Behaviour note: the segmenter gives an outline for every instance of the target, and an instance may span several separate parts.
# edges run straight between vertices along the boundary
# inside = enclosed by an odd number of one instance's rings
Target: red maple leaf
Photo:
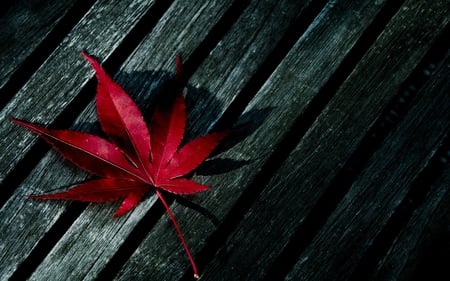
[[[161,192],[162,190],[177,194],[190,194],[206,190],[208,187],[183,177],[199,166],[225,136],[226,132],[211,133],[193,140],[180,147],[184,134],[186,122],[185,101],[181,91],[176,97],[171,108],[158,107],[154,112],[149,130],[138,107],[120,86],[111,79],[99,63],[93,58],[83,51],[83,56],[89,61],[95,71],[98,81],[96,100],[98,118],[102,128],[109,140],[90,134],[76,131],[48,129],[32,123],[16,119],[12,121],[39,135],[64,157],[82,169],[100,177],[83,183],[66,191],[52,194],[30,195],[33,199],[54,199],[75,200],[89,202],[102,202],[124,199],[113,217],[122,216],[136,206],[147,191],[153,188],[164,206],[179,236],[193,268],[194,276],[198,277],[198,272],[191,254],[175,218]],[[180,80],[182,66],[181,59],[177,55],[177,70],[175,79]]]

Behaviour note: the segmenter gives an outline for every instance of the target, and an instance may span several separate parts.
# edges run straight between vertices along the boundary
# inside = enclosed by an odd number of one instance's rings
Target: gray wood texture
[[[449,215],[446,209],[449,205],[450,195],[449,191],[450,185],[450,174],[448,168],[436,182],[420,207],[414,213],[407,225],[401,232],[392,245],[387,253],[379,263],[373,275],[371,280],[409,280],[423,278],[429,278],[436,279],[449,277],[445,267],[446,256],[447,252],[445,246],[448,242],[448,234],[447,230],[450,223]],[[420,263],[427,264],[424,266]]]
[[[44,276],[51,279],[79,280],[80,278],[93,279],[105,265],[120,245],[155,202],[155,198],[151,197],[140,205],[133,213],[131,217],[113,220],[112,215],[117,205],[104,208],[95,204],[89,207],[75,222],[74,227],[70,228],[33,274],[30,280],[38,280]],[[137,59],[130,57],[117,77],[117,81],[125,80],[131,75],[126,72],[127,67],[131,68],[136,75],[143,75],[138,84],[135,80],[132,89],[125,83],[121,84],[133,94],[136,99],[147,100],[149,94],[156,94],[151,89],[152,85],[147,86],[148,82],[143,78],[152,78],[161,82],[168,74],[163,75],[164,71],[173,73],[174,67],[174,49],[165,45],[177,46],[181,40],[183,53],[188,54],[198,45],[214,24],[214,19],[218,19],[218,15],[225,12],[231,3],[192,3],[191,7],[182,1],[176,1],[164,16],[168,20],[162,20],[160,25],[155,26],[154,31],[148,35],[135,52]],[[82,114],[79,121],[95,121],[95,112],[92,105]],[[92,259],[83,259],[76,263],[72,263],[73,257],[83,256],[87,251],[92,253]],[[61,162],[50,155],[44,160],[46,166],[51,162],[56,168]],[[55,270],[62,257],[70,265],[61,270]],[[182,32],[192,40],[178,36],[173,31],[183,26]],[[198,10],[206,9],[210,12],[201,13],[202,17],[196,17]],[[172,45],[167,42],[169,32],[173,32]],[[145,70],[159,70],[160,73],[149,75]],[[192,37],[187,26],[192,26],[192,33],[196,33],[196,37]],[[209,22],[200,29],[197,22]],[[181,8],[183,8],[183,17],[177,16]],[[103,235],[91,235],[94,233],[103,233]],[[63,181],[58,181],[61,185],[65,185]],[[124,221],[128,222],[126,227],[124,227]],[[155,57],[161,58],[155,61]],[[142,60],[143,56],[147,60]],[[32,177],[31,181],[36,181]]]
[[[76,0],[68,1],[48,1],[42,6],[42,1],[36,0],[31,1],[15,1],[4,11],[0,18],[0,41],[2,42],[0,46],[0,63],[2,67],[0,70],[0,90],[9,81],[14,73],[53,30],[64,16],[68,13]]]
[[[222,95],[211,95],[209,101],[206,95],[191,108],[190,112],[201,112],[205,108],[211,108],[211,112],[215,113],[213,106],[223,105],[232,101],[232,96],[229,92],[237,94],[240,86],[245,82],[245,73],[247,73],[247,81],[255,68],[254,64],[261,63],[270,50],[271,44],[267,44],[268,40],[273,44],[276,37],[280,38],[280,29],[286,28],[287,22],[279,22],[274,20],[283,12],[287,18],[296,16],[304,5],[299,2],[290,6],[283,1],[274,6],[274,10],[268,9],[266,3],[254,0],[244,12],[242,23],[238,21],[235,26],[225,38],[229,38],[223,46],[227,46],[228,40],[235,42],[240,40],[242,44],[248,42],[248,52],[252,54],[254,49],[261,50],[258,57],[252,59],[252,64],[247,72],[242,71],[240,78],[241,82],[232,84],[235,89]],[[89,222],[82,228],[77,227],[69,230],[39,267],[31,278],[45,276],[49,278],[71,278],[70,273],[74,270],[81,272],[85,269],[90,269],[88,276],[95,276],[109,259],[99,259],[91,260],[85,259],[80,263],[73,263],[67,272],[56,271],[53,266],[56,260],[60,260],[63,252],[66,257],[78,256],[87,249],[92,249],[96,251],[104,244],[104,238],[100,235],[98,240],[80,238],[86,235],[91,236],[92,232],[108,233],[108,236],[111,240],[103,255],[111,256],[118,248],[109,246],[115,243],[120,244],[127,236],[132,227],[124,228],[119,223],[113,226],[107,222],[111,220],[111,214],[107,215],[101,212],[96,219],[92,219],[92,212],[89,208],[85,214],[90,217]],[[173,32],[176,28],[183,27],[182,32],[191,37],[190,33],[186,31],[186,26],[190,24],[195,28],[195,32],[200,35],[198,26],[187,21],[196,14],[199,8],[194,2],[188,11],[186,4],[178,1],[167,13],[167,17],[175,21],[161,21],[165,25],[154,29],[162,31],[146,39],[136,51],[136,57],[141,58],[140,50],[148,54],[152,45],[159,41],[157,36],[167,34],[169,30]],[[265,28],[261,28],[261,32],[254,37],[259,40],[246,36],[237,37],[242,26],[248,26],[247,20],[255,14],[259,9],[266,13],[266,16],[261,15],[261,21],[266,20]],[[141,213],[131,218],[131,223],[136,224],[152,206],[155,201],[152,197],[141,211]],[[163,51],[168,59],[169,64],[173,64],[173,54],[171,49],[158,47],[154,54],[160,55]],[[211,11],[202,15],[218,14],[215,9],[222,8],[222,12],[226,6],[214,5],[201,8],[205,9],[209,8]],[[172,11],[176,12],[180,9],[177,5],[183,3],[185,17],[177,17],[170,13]],[[149,56],[150,70],[159,68],[151,64],[155,56]],[[96,225],[106,225],[113,228],[107,230],[103,229],[97,229]],[[196,18],[197,21],[203,22],[208,21],[212,23],[211,19]],[[203,85],[210,86],[206,83],[202,84],[202,91],[212,91]],[[199,126],[199,122],[191,117],[191,123]],[[219,116],[210,116],[208,120],[214,121]],[[184,46],[183,53],[189,53],[188,46]],[[208,123],[200,129],[206,133]],[[197,89],[193,89],[188,95],[195,95]],[[145,279],[150,278],[145,270],[140,273],[146,275]],[[208,33],[207,25],[203,25],[205,29],[203,35]],[[223,59],[224,63],[233,59],[235,64],[235,58]],[[86,220],[84,214],[79,217],[82,222]],[[253,22],[252,26],[258,26],[262,22]],[[173,240],[179,248],[179,242],[177,238]],[[192,96],[193,101],[197,101],[199,97]],[[271,16],[272,21],[267,21],[267,16]],[[183,274],[184,270],[179,270],[179,274]],[[192,17],[187,11],[193,12]],[[141,94],[148,94],[145,90]],[[132,57],[130,63],[134,63]],[[73,276],[74,280],[79,277]],[[93,263],[94,267],[90,264],[85,263]],[[197,36],[197,40],[202,39]],[[190,42],[195,47],[194,42]],[[199,69],[204,69],[201,65]],[[98,205],[93,208],[98,209]],[[101,243],[97,247],[96,243]],[[196,130],[192,128],[191,132]],[[173,45],[177,44],[176,40]],[[116,78],[120,81],[120,77]],[[58,274],[57,276],[51,274]]]
[[[1,166],[0,175],[0,183],[12,169],[35,143],[36,137],[23,130],[17,130],[17,126],[7,120],[12,117],[45,124],[50,124],[69,104],[93,75],[80,55],[81,50],[85,49],[97,56],[107,58],[112,51],[119,46],[120,42],[128,32],[152,5],[153,1],[120,1],[116,3],[112,1],[98,1],[63,41],[38,70],[3,109],[0,113],[1,138],[0,143],[2,150],[0,157]],[[92,33],[92,26],[96,27],[96,32]],[[56,71],[60,75],[53,75]]]
[[[81,58],[80,51],[84,48],[101,56],[107,56],[119,43],[136,21],[152,6],[152,2],[144,1],[120,1],[116,4],[106,1],[100,1],[94,6],[32,77],[0,113],[1,127],[1,171],[0,182],[21,159],[37,140],[35,136],[25,131],[8,121],[10,117],[26,119],[48,124],[55,119],[58,115],[79,92],[92,76],[92,72]],[[25,200],[23,195],[55,188],[54,182],[68,184],[73,183],[74,176],[68,170],[66,174],[58,168],[53,169],[63,173],[49,174],[49,170],[42,167],[33,181],[25,181],[23,186],[16,189],[13,194],[0,211],[2,222],[0,232],[4,241],[15,241],[15,243],[2,243],[1,263],[0,279],[7,279],[19,264],[36,245],[39,240],[50,228],[64,209],[55,204],[48,205],[49,209],[39,207],[35,202]],[[128,16],[116,17],[118,12],[122,13],[129,12]],[[91,32],[92,24],[98,28],[96,33]],[[49,212],[50,216],[45,216],[42,212]],[[111,29],[111,25],[118,28]],[[130,9],[125,8],[131,5]],[[32,208],[33,204],[37,209]],[[29,225],[34,222],[34,226]]]
[[[414,14],[418,11],[410,8],[401,10],[374,45],[321,114],[269,185],[263,191],[254,205],[218,254],[204,272],[205,280],[217,278],[224,274],[221,270],[225,259],[229,268],[244,266],[246,275],[238,277],[242,280],[258,280],[259,276],[264,276],[265,265],[271,263],[285,246],[299,225],[303,221],[344,163],[380,112],[384,105],[397,91],[399,86],[394,79],[400,76],[386,77],[383,68],[395,73],[396,67],[400,72],[400,58],[394,61],[389,59],[389,46],[392,39],[410,46],[420,46],[421,39],[411,34],[417,34],[417,30],[410,26],[408,30],[398,30],[395,21],[410,17],[405,12]],[[319,262],[317,267],[310,267],[311,275],[307,275],[300,271],[298,275],[293,275],[293,280],[323,280],[321,275],[315,276],[311,274],[330,274],[330,280],[336,280],[336,267],[328,271],[324,268],[324,264]],[[426,49],[417,48],[416,60],[410,53],[403,58],[411,65],[410,71],[415,67]],[[228,278],[232,278],[234,272],[228,271]],[[312,261],[320,260],[320,253]],[[330,241],[332,233],[324,239]],[[407,71],[402,63],[401,71]],[[425,30],[434,28],[421,26]],[[440,18],[435,23],[441,24]],[[422,36],[429,36],[424,31]],[[417,10],[423,9],[418,5]]]
[[[302,37],[250,103],[243,115],[269,109],[265,117],[265,122],[249,136],[235,147],[223,153],[220,157],[234,159],[243,157],[251,162],[238,170],[208,178],[202,177],[208,185],[214,186],[209,196],[194,198],[195,202],[210,210],[222,221],[246,187],[252,182],[279,142],[311,101],[349,51],[364,30],[363,26],[357,17],[346,16],[345,25],[330,24],[327,20],[340,20],[329,16],[350,2],[343,1],[326,7],[321,15],[316,18],[317,22],[307,32],[308,36]],[[176,269],[190,266],[182,259],[173,260],[160,268],[154,267],[145,270],[144,264],[160,264],[159,259],[167,260],[176,253],[180,258],[184,255],[175,234],[166,234],[171,222],[161,221],[154,229],[125,266],[117,280],[126,280],[130,278],[148,278],[158,280],[168,280]],[[207,240],[207,234],[211,235],[215,229],[202,215],[196,214],[182,206],[174,204],[173,210],[182,228],[195,233],[202,233],[202,236],[194,235],[199,240],[189,241],[194,252]],[[258,255],[248,256],[252,244],[247,248],[242,248],[241,256],[234,261],[247,268],[248,276],[240,275],[232,270],[223,272],[217,267],[209,267],[204,273],[205,280],[219,278],[224,280],[232,278],[258,280],[258,274],[263,275],[265,270],[258,267],[254,260]],[[362,1],[351,8],[366,10],[368,24],[381,6],[368,5]],[[237,240],[253,242],[256,240],[240,236]],[[250,271],[248,263],[255,266],[255,271]],[[341,40],[330,40],[330,36],[335,36]],[[308,49],[312,46],[325,46],[321,48]],[[263,251],[265,247],[258,248],[256,250]],[[144,271],[137,271],[137,268],[144,268]],[[314,51],[322,53],[319,57]],[[254,227],[248,224],[248,230]],[[157,255],[148,255],[149,251]],[[272,211],[267,215],[275,215]],[[353,33],[346,32],[353,29]],[[185,236],[190,237],[188,231]],[[208,275],[213,271],[213,276]]]
[[[156,196],[151,192],[129,214],[117,219],[111,218],[120,203],[83,204],[61,201],[38,201],[27,199],[26,194],[59,191],[92,177],[72,165],[26,130],[8,121],[14,117],[54,127],[100,133],[93,99],[96,82],[92,71],[79,52],[84,49],[100,59],[109,73],[131,95],[148,120],[157,100],[164,99],[164,91],[175,70],[174,55],[179,52],[186,64],[188,125],[184,142],[218,128],[231,127],[235,129],[208,161],[192,175],[193,179],[213,187],[209,191],[185,197],[168,197],[170,205],[200,268],[201,280],[408,280],[427,275],[429,249],[449,249],[448,211],[448,136],[450,120],[448,43],[443,38],[449,34],[450,1],[336,0],[159,1],[125,0],[70,1],[12,1],[0,15],[0,33],[3,38],[0,57],[0,89],[7,84],[0,113],[0,280],[192,280],[191,268],[175,231]],[[391,126],[379,136],[379,145],[364,148],[371,153],[368,157],[357,155],[386,114],[397,114]],[[400,93],[419,73],[434,70],[415,82],[415,95],[403,102],[405,110],[391,113]],[[348,181],[340,180],[355,159],[359,166]],[[436,273],[448,255],[435,257]],[[399,220],[398,233],[391,229],[393,219]],[[430,191],[414,193],[421,183]],[[406,204],[411,213],[401,213]],[[428,173],[439,165],[437,173]],[[329,194],[338,196],[327,201]],[[386,248],[374,250],[380,244]],[[323,219],[314,224],[313,218]]]
[[[414,179],[424,168],[436,151],[444,137],[449,131],[450,106],[447,102],[449,90],[449,85],[445,78],[449,76],[448,60],[442,67],[443,72],[438,72],[436,79],[432,81],[419,92],[420,97],[416,104],[405,118],[386,140],[382,146],[373,156],[366,168],[352,186],[338,206],[317,235],[302,255],[293,270],[288,276],[287,280],[348,280],[362,256],[399,205],[404,199]],[[352,253],[338,257],[341,251]],[[435,120],[431,125],[427,120]]]

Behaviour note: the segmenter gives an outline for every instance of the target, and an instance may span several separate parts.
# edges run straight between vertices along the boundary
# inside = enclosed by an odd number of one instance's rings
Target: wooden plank
[[[400,84],[416,66],[430,46],[432,40],[444,27],[448,22],[445,2],[434,2],[437,6],[427,8],[425,14],[421,13],[424,4],[408,0],[404,6],[409,8],[400,10],[374,45],[324,110],[277,174],[264,190],[245,217],[239,224],[236,230],[213,259],[206,267],[202,277],[206,280],[225,279],[254,280],[262,279],[267,269],[267,265],[271,264],[280,253],[343,165],[357,147],[359,142],[379,115],[389,99],[396,94]],[[310,271],[333,274],[325,269],[323,264],[319,264]],[[307,280],[323,280],[301,275],[299,271],[295,278]],[[407,47],[411,52],[398,53]],[[293,111],[284,104],[282,108],[287,111]],[[192,227],[192,220],[185,224]],[[443,9],[442,13],[436,14],[438,9]],[[433,36],[429,30],[435,31]],[[330,249],[336,245],[328,245]],[[147,248],[148,252],[155,248]],[[275,88],[282,91],[283,87]],[[409,19],[406,25],[404,19]],[[398,28],[399,22],[403,28]]]
[[[153,5],[152,1],[129,0],[125,1],[100,1],[96,3],[83,19],[65,39],[63,43],[53,52],[51,56],[14,98],[0,113],[1,154],[0,182],[23,157],[36,141],[36,137],[11,123],[6,119],[13,115],[20,118],[48,123],[55,119],[76,96],[91,77],[92,73],[85,61],[81,59],[80,50],[84,48],[101,56],[108,57],[119,45],[130,30],[137,22]],[[35,181],[27,181],[20,187],[16,189],[14,194],[0,210],[0,232],[2,236],[1,246],[4,250],[0,255],[0,279],[6,279],[13,274],[19,263],[25,259],[43,235],[47,232],[64,210],[56,205],[40,205],[28,200],[24,200],[23,195],[33,192],[43,192],[46,187],[52,187],[55,182],[72,183],[76,174],[63,169],[59,175],[49,174],[43,166],[38,166],[39,172],[34,179],[40,179]]]
[[[287,280],[349,280],[359,261],[405,197],[416,175],[420,173],[434,155],[444,136],[449,131],[450,105],[447,101],[450,87],[447,78],[450,73],[447,60],[436,77],[419,92],[420,98],[399,126],[385,141],[382,147],[375,153],[367,167],[350,189],[326,223],[302,255],[293,270],[288,276]]]
[[[53,279],[78,278],[86,274],[87,278],[94,278],[105,265],[123,241],[128,236],[140,219],[144,217],[154,203],[155,198],[151,197],[147,202],[141,204],[124,223],[122,219],[112,222],[111,217],[114,207],[91,205],[75,222],[37,269],[31,278],[36,279],[46,278]],[[144,63],[146,69],[161,68],[161,61],[167,61],[172,64],[173,57],[171,45],[181,47],[184,55],[192,53],[211,28],[213,24],[231,3],[218,5],[219,2],[199,5],[198,3],[187,4],[183,1],[176,1],[155,29],[123,66],[127,69],[140,69]],[[190,98],[196,101],[209,98],[208,103],[214,105],[218,103],[217,98],[222,98],[221,103],[226,109],[226,103],[230,103],[238,92],[239,87],[250,79],[252,73],[269,55],[275,44],[266,44],[269,40],[274,43],[281,38],[283,30],[287,29],[290,21],[300,13],[307,3],[282,1],[270,6],[257,1],[252,1],[249,6],[225,37],[223,47],[231,49],[226,44],[230,42],[239,43],[234,48],[245,54],[253,53],[255,49],[259,50],[258,56],[247,58],[253,62],[250,66],[243,64],[243,70],[239,83],[234,83],[234,90],[231,95],[227,92],[221,95],[195,96]],[[251,28],[260,30],[253,38],[241,32],[243,26],[249,28],[249,19],[259,14],[258,21],[251,21]],[[230,56],[221,61],[231,69],[236,60],[242,64],[241,59]],[[139,93],[141,99],[149,99],[147,90],[141,90],[134,79],[134,86]],[[117,79],[127,85],[133,77],[126,75],[118,75]],[[87,254],[96,258],[82,260],[74,264],[72,257],[79,257]],[[193,102],[196,107],[189,109],[201,112],[205,105],[200,102]],[[197,95],[201,89],[190,87],[189,95]],[[201,65],[200,69],[211,68],[211,64]],[[285,17],[285,21],[276,20],[282,13]],[[197,129],[206,132],[208,124]],[[183,17],[175,16],[183,9]],[[167,32],[173,33],[173,37],[167,38]],[[105,245],[105,237],[111,240]],[[92,233],[103,233],[104,235],[92,235]],[[93,118],[90,110],[88,118]],[[53,266],[58,263],[58,270]],[[220,73],[223,69],[213,71]],[[45,158],[45,166],[49,166]],[[77,271],[76,276],[70,275]],[[211,118],[218,118],[217,114]],[[199,9],[203,12],[198,15]],[[191,23],[190,18],[196,21]],[[182,274],[183,270],[177,273]],[[64,270],[59,269],[64,266]]]
[[[221,154],[218,158],[243,159],[252,159],[248,165],[222,175],[196,177],[194,178],[214,187],[203,196],[196,196],[192,199],[201,206],[211,211],[222,222],[232,207],[261,169],[285,134],[334,72],[383,5],[377,6],[367,1],[337,1],[327,6],[268,80],[247,108],[240,122],[245,123],[253,112],[264,112],[265,122],[241,142],[231,149]],[[188,269],[188,264],[174,232],[170,230],[170,222],[165,219],[158,223],[119,274],[116,280],[127,280],[131,278],[142,280],[153,280],[178,279],[181,269]],[[175,203],[173,210],[193,252],[198,253],[217,228],[201,215]],[[258,259],[253,256],[245,256],[236,261],[236,265],[228,266],[223,260],[210,272],[209,267],[202,278],[209,280],[243,279],[248,270],[251,280],[256,280],[265,271],[264,267],[259,267],[254,270],[248,265]],[[350,7],[348,14],[342,15],[343,7]],[[245,232],[249,236],[261,228]]]
[[[405,228],[403,229],[390,248],[388,252],[379,263],[374,274],[370,280],[419,280],[428,278],[436,280],[440,278],[444,280],[449,277],[445,262],[448,260],[448,236],[446,228],[450,223],[448,211],[448,207],[450,203],[450,170],[448,167],[432,187],[430,192],[422,204],[414,213]]]
[[[0,42],[3,42],[0,46],[0,90],[8,82],[13,74],[24,62],[30,55],[47,37],[58,24],[64,16],[66,16],[70,9],[76,1],[75,0],[67,1],[46,1],[35,0],[31,1],[13,1],[0,18]]]

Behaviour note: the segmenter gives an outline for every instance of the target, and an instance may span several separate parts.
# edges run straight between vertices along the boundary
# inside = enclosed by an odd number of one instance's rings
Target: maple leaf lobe
[[[96,99],[98,116],[102,129],[113,143],[122,148],[134,165],[145,171],[147,162],[150,156],[150,134],[143,117],[138,107],[122,88],[109,77],[98,61],[91,57],[86,52],[82,52],[83,56],[90,63],[94,70],[98,81]],[[147,174],[146,176],[148,181],[152,181]]]

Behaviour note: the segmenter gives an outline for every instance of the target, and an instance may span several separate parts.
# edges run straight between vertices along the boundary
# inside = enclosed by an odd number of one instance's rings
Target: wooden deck
[[[194,173],[193,179],[214,187],[209,191],[190,196],[170,198],[171,206],[199,266],[202,280],[436,280],[441,273],[449,281],[450,243],[450,73],[449,44],[450,0],[245,0],[210,1],[154,0],[5,0],[0,6],[0,280],[192,280],[192,270],[177,236],[160,202],[152,193],[125,217],[112,219],[118,203],[87,204],[74,202],[29,200],[24,195],[60,190],[91,177],[64,160],[34,135],[8,121],[12,117],[37,122],[53,128],[68,128],[98,133],[94,99],[96,81],[92,70],[79,52],[84,49],[99,58],[107,70],[130,94],[147,116],[151,114],[154,101],[174,72],[174,55],[179,52],[185,61],[188,107],[188,139],[204,134],[213,129],[232,127],[237,128],[211,158]]]

